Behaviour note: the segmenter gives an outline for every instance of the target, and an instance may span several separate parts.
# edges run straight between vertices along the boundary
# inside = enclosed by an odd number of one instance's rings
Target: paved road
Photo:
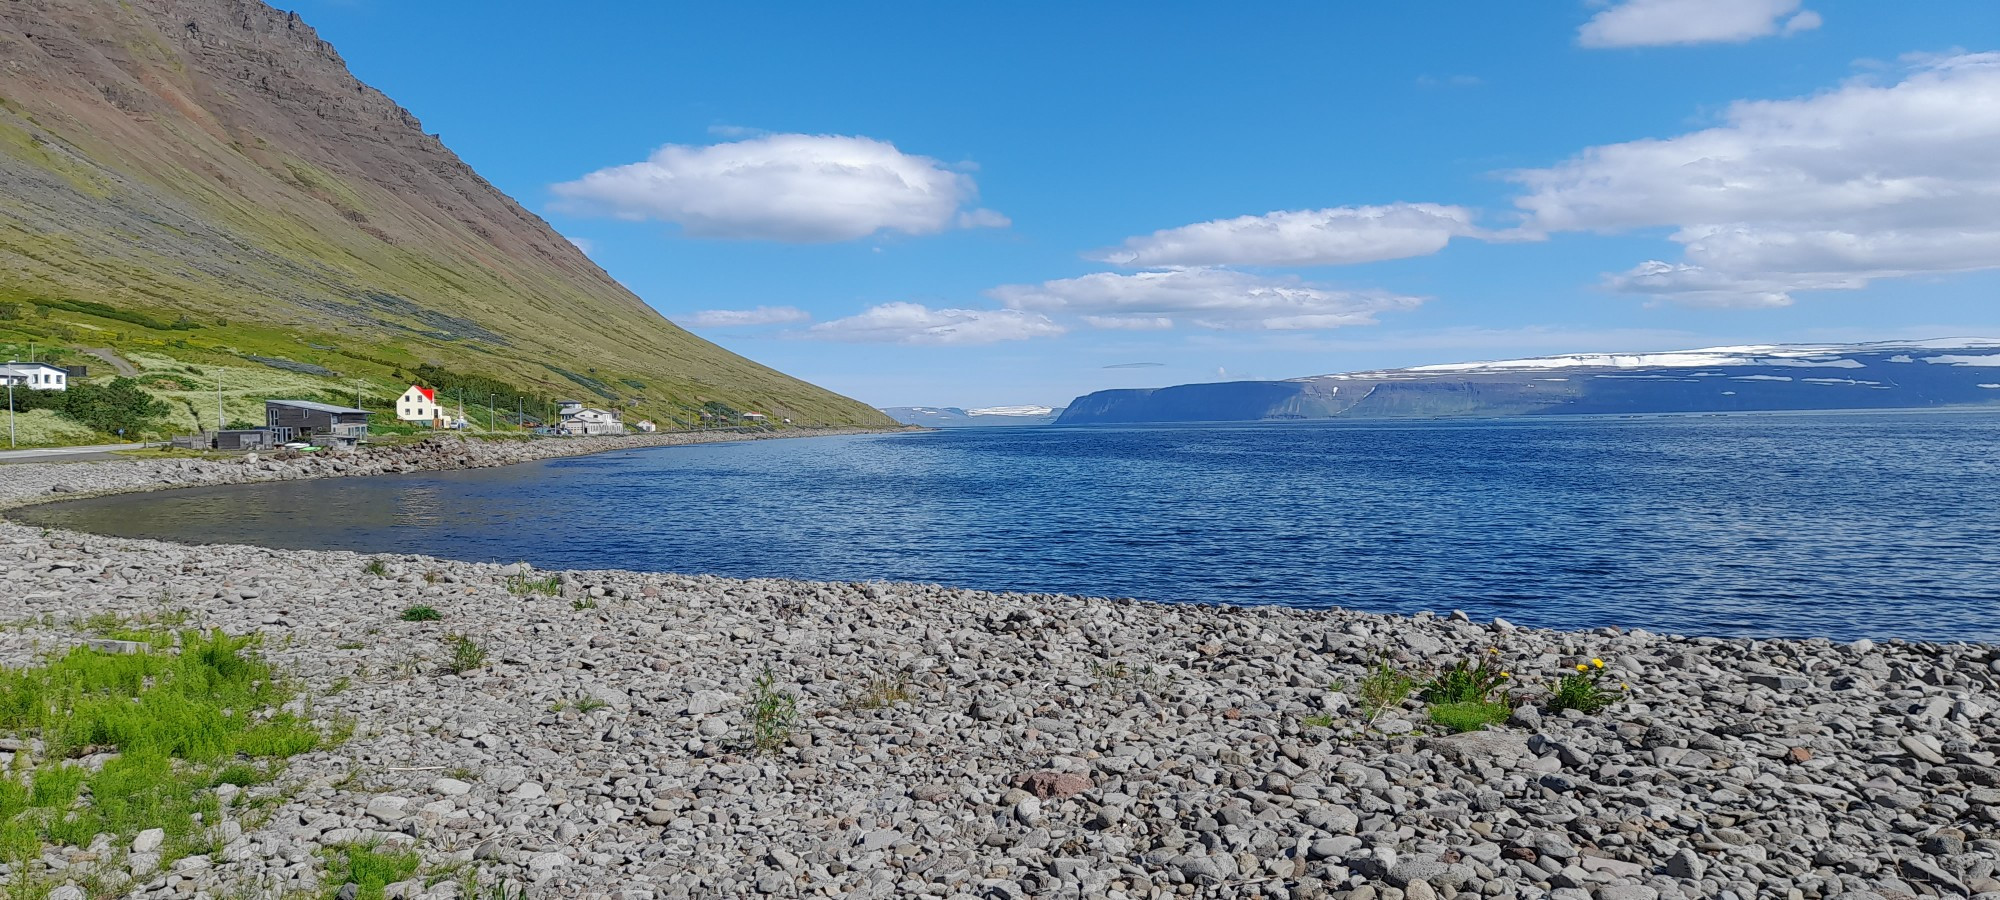
[[[85,446],[29,449],[21,450],[0,450],[0,464],[42,461],[80,456],[101,455],[114,451],[144,448],[145,444],[131,443]]]

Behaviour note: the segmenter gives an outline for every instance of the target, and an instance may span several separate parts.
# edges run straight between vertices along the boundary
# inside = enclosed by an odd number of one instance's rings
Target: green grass
[[[363,573],[377,577],[387,577],[390,573],[386,564],[383,560],[377,559],[369,561],[363,568]]]
[[[1479,701],[1461,701],[1434,704],[1429,707],[1429,716],[1432,721],[1455,733],[1460,733],[1483,730],[1488,726],[1506,721],[1512,710],[1505,702]]]
[[[1322,713],[1305,716],[1300,722],[1307,727],[1332,728],[1337,724],[1336,718],[1329,714]]]
[[[488,654],[486,650],[470,637],[459,634],[447,635],[445,640],[448,657],[443,665],[445,670],[453,674],[461,674],[481,668],[486,664]]]
[[[525,596],[541,595],[550,596],[559,596],[563,590],[560,575],[534,576],[523,573],[506,577],[506,585],[510,594]]]
[[[321,854],[327,861],[327,877],[323,883],[328,898],[338,898],[346,886],[353,885],[358,889],[355,895],[360,900],[381,900],[385,895],[385,886],[407,880],[415,876],[421,865],[420,855],[413,849],[384,851],[374,843],[322,849]]]
[[[1476,661],[1462,660],[1445,669],[1423,686],[1423,699],[1434,704],[1488,703],[1510,678],[1494,652]]]
[[[0,672],[0,734],[41,737],[46,751],[32,762],[19,754],[13,775],[0,778],[0,856],[20,870],[48,844],[81,848],[105,832],[127,842],[142,829],[161,828],[166,832],[165,862],[210,849],[214,840],[202,823],[218,822],[220,803],[212,788],[220,784],[254,785],[275,778],[285,759],[315,749],[329,739],[304,716],[280,710],[294,695],[293,686],[255,652],[255,638],[189,631],[178,634],[179,653],[108,654],[82,647],[49,656],[38,666]],[[94,771],[81,758],[112,752]]]
[[[573,599],[571,603],[573,609],[579,611],[594,609],[598,608],[599,605],[595,598],[585,598]]]
[[[892,707],[897,703],[910,701],[914,698],[910,688],[910,680],[907,674],[877,676],[870,679],[860,692],[845,704],[851,709],[876,709]]]
[[[1416,687],[1416,681],[1383,660],[1359,683],[1359,697],[1366,717],[1371,723],[1389,710],[1401,707]]]
[[[401,620],[413,622],[424,622],[437,621],[443,618],[441,613],[429,605],[415,605],[405,609],[400,615]]]

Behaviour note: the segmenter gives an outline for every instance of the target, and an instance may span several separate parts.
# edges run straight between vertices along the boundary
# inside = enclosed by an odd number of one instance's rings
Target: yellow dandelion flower
[[[1499,654],[1500,652],[1499,648],[1493,647],[1489,649],[1489,654]]]
[[[1575,666],[1576,670],[1580,672],[1588,670],[1588,666],[1580,663]]]
[[[1501,678],[1511,678],[1511,672],[1503,671],[1499,673]]]
[[[1622,691],[1623,690],[1629,691],[1630,689],[1629,684],[1621,682],[1620,686]]]
[[[1606,665],[1600,658],[1592,658],[1591,663],[1598,668],[1602,668]]]

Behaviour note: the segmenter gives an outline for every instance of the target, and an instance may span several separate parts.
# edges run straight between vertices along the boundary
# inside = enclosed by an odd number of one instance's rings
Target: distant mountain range
[[[1078,424],[1355,418],[1453,417],[1925,408],[2000,404],[2000,339],[1951,338],[1935,340],[1834,345],[1753,345],[1655,353],[1574,355],[1438,365],[1318,376],[1281,381],[1248,381],[1100,391],[1076,399],[1061,415],[1057,424]]]
[[[901,424],[943,428],[956,427],[1030,426],[1053,424],[1065,409],[1042,406],[1022,405],[966,409],[954,407],[901,407],[885,408],[881,410]]]

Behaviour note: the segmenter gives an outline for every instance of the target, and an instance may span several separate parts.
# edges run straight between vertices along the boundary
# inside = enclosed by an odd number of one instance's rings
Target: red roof
[[[424,396],[428,400],[435,402],[435,393],[433,389],[413,385],[414,389]]]

